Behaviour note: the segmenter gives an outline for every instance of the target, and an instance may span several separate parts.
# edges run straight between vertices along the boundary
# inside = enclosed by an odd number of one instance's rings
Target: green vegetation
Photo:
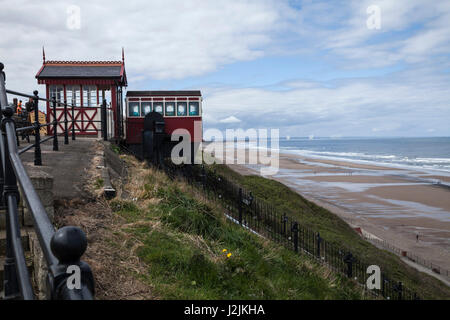
[[[121,154],[121,150],[119,146],[116,145],[111,143],[110,145],[111,149],[114,153],[119,154],[117,155]]]
[[[109,202],[113,212],[125,222],[121,226],[120,234],[124,234],[127,249],[134,250],[144,266],[144,272],[135,272],[137,277],[151,286],[155,294],[163,299],[363,299],[362,288],[343,276],[335,274],[328,269],[305,256],[299,255],[276,244],[251,233],[226,219],[223,214],[223,210],[218,204],[202,200],[196,190],[179,181],[170,181],[164,174],[147,169],[131,172],[133,184],[128,186],[138,200],[132,201],[116,199]],[[136,173],[141,176],[136,180]]]
[[[94,184],[95,189],[99,189],[103,187],[104,185],[104,180],[101,178],[97,178]]]
[[[362,260],[380,266],[381,270],[393,278],[403,282],[405,286],[418,293],[422,297],[430,299],[450,299],[450,288],[435,278],[419,272],[402,262],[398,256],[387,251],[379,249],[361,238],[352,228],[336,215],[325,209],[307,200],[293,190],[279,182],[254,175],[243,176],[224,165],[211,165],[211,169],[251,191],[257,197],[273,205],[278,212],[287,214],[296,220],[302,225],[320,233],[323,238],[340,246],[348,249],[356,256]]]

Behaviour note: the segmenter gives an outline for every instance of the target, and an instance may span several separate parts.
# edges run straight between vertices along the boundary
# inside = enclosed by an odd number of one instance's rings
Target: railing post
[[[351,252],[350,252],[344,257],[344,261],[347,265],[347,276],[350,278],[352,278],[353,274],[353,256]]]
[[[320,234],[318,231],[317,236],[317,257],[320,258],[320,247],[322,240],[321,236],[320,238]]]
[[[35,128],[35,145],[34,150],[35,148],[34,157],[34,164],[39,166],[42,165],[42,160],[40,142],[40,137],[39,110],[38,106],[39,100],[38,92],[36,89],[33,93],[34,95],[34,99],[33,97],[34,103],[34,110],[35,120],[34,124]]]
[[[7,229],[6,236],[6,255],[4,265],[4,294],[5,300],[15,299],[20,297],[20,294],[13,248],[11,233],[9,229],[10,221],[8,212],[5,212],[6,228]],[[15,174],[10,162],[8,149],[8,144],[4,125],[5,121],[13,121],[11,118],[13,110],[9,108],[9,111],[5,105],[2,111],[3,116],[1,125],[2,127],[2,136],[4,148],[4,183],[3,194],[1,195],[7,211],[7,194],[15,191],[18,192]],[[10,114],[5,113],[7,109]]]
[[[403,298],[403,286],[402,282],[398,282],[397,288],[398,294],[398,300],[402,300]]]
[[[206,189],[206,173],[204,165],[202,163],[201,175],[202,187],[205,192]]]
[[[57,122],[56,107],[56,98],[53,98],[52,100],[53,118],[53,151],[57,151],[59,150],[58,145],[57,132],[57,128],[58,124]]]
[[[6,108],[7,104],[8,106],[5,84],[5,75],[4,70],[3,72],[4,67],[3,63],[0,62],[0,91],[1,89],[0,96],[0,107],[1,109]],[[3,163],[3,159],[4,153],[2,153],[4,148],[4,146],[3,141],[4,141],[2,136],[0,136],[0,149],[1,147],[0,154],[0,207],[4,209],[5,203],[4,205],[3,198],[4,178]],[[0,112],[0,120],[2,120],[3,116],[2,112]]]
[[[101,123],[103,139],[105,141],[107,141],[107,122],[106,103],[106,99],[103,99],[103,101],[101,107]]]
[[[72,120],[72,140],[75,140],[75,122],[76,124],[75,117],[75,109],[74,111],[75,106],[72,104],[71,108]]]
[[[243,198],[242,195],[242,188],[239,188],[238,206],[239,218],[238,217],[239,221],[239,224],[242,224],[242,216],[243,212],[242,203]]]
[[[64,100],[64,125],[65,129],[64,132],[64,144],[69,144],[68,131],[68,126],[67,109],[67,100]]]
[[[34,299],[31,283],[26,265],[23,249],[20,238],[20,233],[18,215],[18,206],[20,197],[15,172],[11,163],[10,153],[7,135],[5,128],[6,123],[12,124],[15,131],[14,119],[11,119],[13,112],[12,108],[8,107],[2,110],[4,117],[1,122],[4,148],[4,157],[5,179],[4,190],[2,195],[7,208],[6,217],[6,254],[4,270],[4,295],[6,300],[21,298],[28,300]]]
[[[72,226],[66,226],[57,230],[51,239],[50,245],[52,253],[58,260],[58,264],[51,267],[51,273],[52,277],[49,278],[49,287],[51,291],[51,299],[58,300],[89,300],[93,299],[95,291],[94,279],[91,269],[88,264],[80,260],[87,247],[87,239],[85,234],[80,228]],[[79,275],[79,288],[76,287],[76,283],[71,282],[69,278],[77,274]]]
[[[294,223],[292,230],[294,234],[293,236],[294,244],[294,250],[297,254],[298,252],[298,230],[299,232],[298,224],[299,223],[295,222]]]

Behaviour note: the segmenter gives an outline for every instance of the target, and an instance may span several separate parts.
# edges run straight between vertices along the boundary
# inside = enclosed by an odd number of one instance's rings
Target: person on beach
[[[419,240],[419,236],[420,235],[416,234],[416,242],[420,241]]]

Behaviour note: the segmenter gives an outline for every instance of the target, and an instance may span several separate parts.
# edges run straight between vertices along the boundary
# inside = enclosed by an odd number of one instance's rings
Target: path
[[[53,151],[53,145],[52,140],[48,141],[41,145],[42,155],[42,164],[41,169],[54,177],[54,184],[53,189],[55,199],[71,199],[82,196],[86,193],[83,187],[86,177],[87,168],[91,165],[93,157],[96,155],[95,145],[96,147],[96,138],[91,138],[77,137],[75,141],[70,140],[68,145],[64,145],[64,140],[61,136],[59,139],[59,151]],[[34,166],[34,147],[20,156],[23,162],[25,167]],[[20,149],[29,144],[21,142]]]

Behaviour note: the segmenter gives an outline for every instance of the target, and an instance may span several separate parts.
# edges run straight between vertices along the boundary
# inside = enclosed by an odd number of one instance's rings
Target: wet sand
[[[330,160],[325,160],[289,154],[280,154],[279,173],[267,177],[281,182],[308,199],[338,215],[354,227],[360,227],[365,231],[405,251],[410,252],[443,268],[450,270],[450,187],[442,185],[435,185],[436,181],[450,181],[450,177],[433,173],[373,165]],[[231,168],[242,174],[260,174],[261,165],[243,165],[231,164]],[[419,241],[415,238],[419,234]]]

